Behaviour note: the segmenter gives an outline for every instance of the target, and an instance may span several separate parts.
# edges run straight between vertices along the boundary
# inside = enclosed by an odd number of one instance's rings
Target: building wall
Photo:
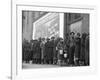
[[[32,16],[32,12],[23,12],[24,17],[22,25],[23,29],[22,27],[23,33],[22,32],[23,39],[25,39],[29,41],[31,38],[32,26],[32,21],[33,23]]]
[[[31,40],[33,35],[32,36],[33,30],[33,23],[47,13],[47,12],[33,11],[22,11],[22,39],[25,40],[23,39],[30,41]],[[81,29],[82,33],[84,32],[89,33],[89,14],[84,14],[70,13],[64,13],[64,38],[66,34],[70,32],[70,25],[75,23],[76,22],[80,21],[81,20],[82,21],[82,25]],[[81,17],[83,19],[76,20]]]
[[[89,14],[85,14],[73,13],[65,13],[64,16],[64,35],[66,35],[66,33],[72,32],[70,31],[76,32],[85,33],[83,32],[89,33]],[[75,27],[76,27],[76,28],[75,29]],[[77,29],[78,28],[80,29]]]
[[[46,14],[46,12],[34,11],[22,11],[22,42],[24,39],[30,41],[32,39],[33,27],[33,22],[34,22],[41,17]]]
[[[82,32],[84,32],[89,33],[89,26],[90,28],[89,21],[89,14],[83,14],[82,17],[83,17],[82,24]]]
[[[78,20],[80,21],[75,22],[70,25],[70,31],[76,33],[82,33],[82,20]]]

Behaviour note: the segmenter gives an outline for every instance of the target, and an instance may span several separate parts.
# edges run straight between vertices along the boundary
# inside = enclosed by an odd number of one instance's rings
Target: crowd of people
[[[83,65],[84,66],[88,66],[89,64],[89,34],[85,33],[79,34],[81,33],[77,33],[71,32],[68,34],[68,33],[66,34],[64,39],[59,37],[57,38],[53,37],[49,38],[40,38],[36,40],[32,40],[29,42],[26,40],[23,41],[22,48],[22,59],[23,57],[22,61],[26,63],[30,63],[30,62],[34,64],[49,64],[58,65],[79,66]]]

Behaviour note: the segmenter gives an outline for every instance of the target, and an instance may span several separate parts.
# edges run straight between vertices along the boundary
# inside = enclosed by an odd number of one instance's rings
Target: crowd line
[[[22,48],[22,59],[23,63],[41,64],[47,64],[60,65],[64,65],[71,66],[69,65],[76,66],[89,66],[89,61],[90,63],[89,58],[89,34],[85,33],[79,34],[81,33],[77,33],[71,32],[69,34],[67,33],[64,38],[64,39],[59,37],[55,38],[56,37],[46,38],[41,38],[34,40],[32,40],[29,42],[26,40],[23,41]]]

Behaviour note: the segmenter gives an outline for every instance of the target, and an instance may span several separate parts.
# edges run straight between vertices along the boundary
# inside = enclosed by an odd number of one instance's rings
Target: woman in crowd
[[[58,53],[58,65],[62,65],[63,59],[63,53],[64,47],[64,43],[62,38],[60,38],[60,40],[57,45]]]

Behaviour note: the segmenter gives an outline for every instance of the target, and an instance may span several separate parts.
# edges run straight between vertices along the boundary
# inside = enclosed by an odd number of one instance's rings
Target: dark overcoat
[[[41,59],[41,52],[40,43],[42,42],[37,41],[36,43],[35,50],[36,48],[35,53],[35,58],[37,59]]]
[[[83,37],[81,40],[81,49],[80,60],[83,61],[85,60],[85,39]]]
[[[87,37],[85,41],[85,62],[88,66],[89,64],[89,37]]]
[[[54,45],[52,41],[49,41],[45,43],[45,49],[46,59],[53,59],[53,51]]]
[[[41,42],[40,44],[41,52],[41,59],[44,59],[45,57],[45,42]]]
[[[80,57],[81,45],[81,38],[77,38],[79,37],[75,38],[75,57],[79,59]]]

